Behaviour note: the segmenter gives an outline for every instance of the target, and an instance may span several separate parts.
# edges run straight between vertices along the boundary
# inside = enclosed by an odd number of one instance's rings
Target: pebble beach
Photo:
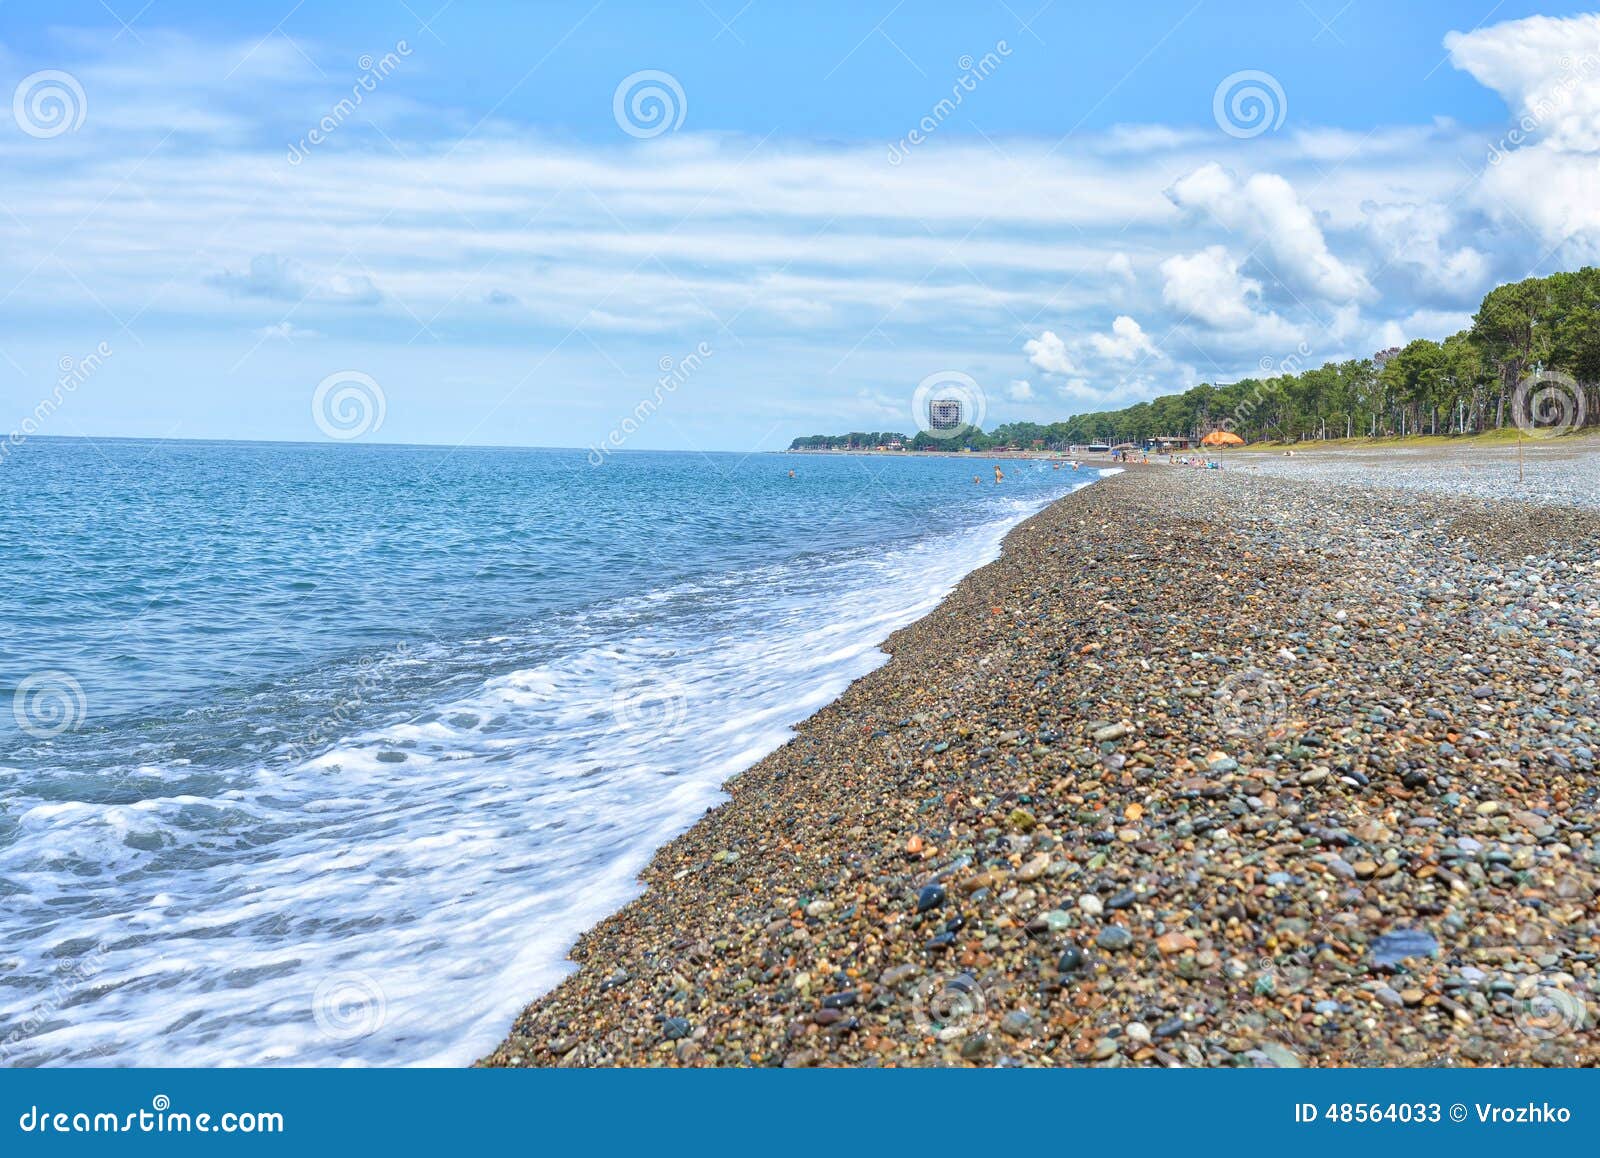
[[[1542,459],[1534,504],[1451,483],[1474,476],[1446,460],[1416,486],[1295,457],[1223,472],[1152,467],[1119,473],[1059,501],[1010,532],[1001,559],[967,576],[937,610],[884,642],[892,658],[798,726],[790,742],[728,783],[729,800],[659,851],[642,877],[645,893],[577,941],[574,973],[523,1011],[485,1066],[1575,1066],[1600,1062],[1600,842],[1596,835],[1596,661],[1600,656],[1600,512],[1577,504],[1596,459],[1571,455]]]

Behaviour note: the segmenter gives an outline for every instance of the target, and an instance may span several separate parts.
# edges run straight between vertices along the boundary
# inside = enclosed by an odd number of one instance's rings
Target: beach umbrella
[[[1201,445],[1208,447],[1222,447],[1241,446],[1245,444],[1243,439],[1237,435],[1223,430],[1218,430],[1208,433],[1201,441]]]

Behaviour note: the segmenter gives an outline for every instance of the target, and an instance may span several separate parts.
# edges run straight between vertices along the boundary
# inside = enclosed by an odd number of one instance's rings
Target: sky
[[[1600,245],[1600,16],[1559,5],[1320,0],[1250,5],[1201,0],[1094,6],[1024,0],[953,3],[480,3],[398,0],[351,3],[0,2],[0,193],[0,442],[12,458],[39,436],[206,438],[723,450],[777,449],[805,433],[915,429],[919,385],[959,375],[984,399],[984,423],[1055,420],[1213,382],[1311,365],[1461,329],[1492,285],[1594,262]]]

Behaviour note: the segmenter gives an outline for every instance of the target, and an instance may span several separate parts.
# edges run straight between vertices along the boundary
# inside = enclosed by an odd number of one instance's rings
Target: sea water
[[[583,451],[33,439],[0,469],[0,1065],[462,1064],[495,1046],[518,1009],[572,970],[565,954],[579,933],[631,899],[649,855],[722,799],[721,784],[785,741],[793,725],[886,659],[876,644],[933,607],[965,573],[995,557],[1008,528],[1096,473],[1009,461],[1000,485],[983,457],[622,453],[594,468]]]

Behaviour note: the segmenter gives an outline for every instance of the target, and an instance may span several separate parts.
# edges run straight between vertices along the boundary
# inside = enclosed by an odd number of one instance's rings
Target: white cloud
[[[1314,214],[1284,177],[1274,173],[1256,173],[1242,183],[1214,161],[1188,174],[1172,185],[1169,195],[1178,207],[1211,215],[1222,227],[1252,239],[1266,253],[1274,273],[1294,289],[1334,303],[1366,297],[1371,291],[1362,273],[1332,254]]]
[[[1404,326],[1398,321],[1391,320],[1382,324],[1378,332],[1377,346],[1380,350],[1395,347],[1403,347],[1409,340]]]
[[[207,279],[208,283],[235,297],[255,298],[294,303],[310,299],[320,301],[367,305],[376,304],[382,296],[369,277],[335,272],[322,279],[316,278],[297,262],[271,253],[251,257],[247,271],[238,273],[226,270]]]
[[[1239,262],[1222,246],[1216,245],[1194,254],[1173,256],[1162,262],[1160,269],[1164,279],[1163,300],[1175,309],[1220,329],[1239,329],[1253,324],[1255,316],[1249,300],[1260,297],[1261,289],[1259,282],[1241,275]]]
[[[1110,334],[1091,334],[1089,343],[1094,352],[1104,358],[1121,362],[1131,362],[1143,357],[1158,356],[1159,352],[1136,320],[1129,316],[1123,315],[1114,318]]]
[[[1432,310],[1418,310],[1401,319],[1392,320],[1384,324],[1378,335],[1378,349],[1396,345],[1403,346],[1410,341],[1422,338],[1439,341],[1469,327],[1472,321],[1472,313]]]
[[[1008,396],[1011,401],[1018,402],[1025,402],[1033,400],[1035,396],[1031,383],[1026,380],[1012,380],[1008,387]]]
[[[1447,240],[1457,227],[1452,211],[1446,205],[1411,203],[1365,204],[1364,208],[1368,230],[1385,265],[1406,269],[1415,285],[1429,292],[1465,302],[1477,300],[1487,288],[1491,275],[1489,257],[1470,245],[1453,246]]]
[[[1023,348],[1033,366],[1048,374],[1069,375],[1076,374],[1077,370],[1069,357],[1063,340],[1054,332],[1047,330],[1042,333],[1039,338],[1026,340]]]
[[[1489,163],[1470,199],[1492,219],[1511,227],[1524,220],[1536,229],[1547,245],[1561,247],[1573,261],[1600,255],[1600,15],[1590,14],[1567,18],[1531,17],[1445,37],[1452,63],[1501,95],[1515,114],[1514,122],[1486,153]]]
[[[1109,258],[1106,264],[1106,272],[1114,278],[1127,283],[1133,283],[1137,278],[1130,258],[1126,253],[1118,251]]]
[[[287,341],[320,337],[319,331],[298,327],[286,320],[275,324],[260,328],[256,332],[260,337],[264,338]]]
[[[1545,144],[1564,151],[1592,153],[1600,149],[1600,13],[1563,18],[1535,16],[1462,33],[1450,32],[1443,41],[1453,64],[1501,95],[1512,109],[1522,132],[1536,132]]]

